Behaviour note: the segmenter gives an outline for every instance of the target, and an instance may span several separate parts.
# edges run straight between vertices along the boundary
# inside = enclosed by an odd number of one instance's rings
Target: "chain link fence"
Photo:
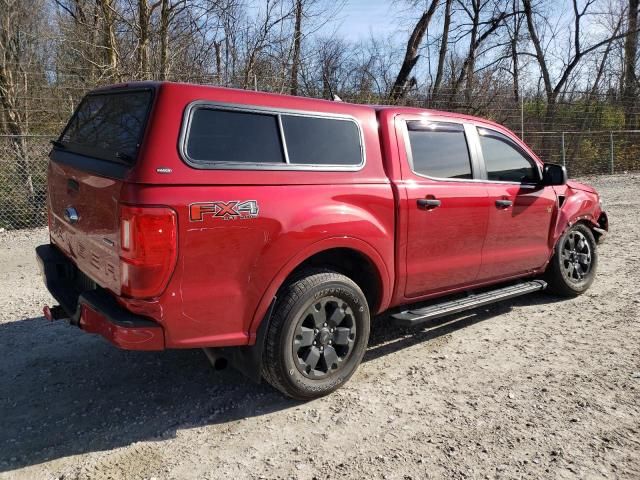
[[[46,135],[0,135],[0,230],[18,229],[42,226],[47,225],[46,206],[46,176],[48,156],[52,136]]]
[[[544,111],[537,112],[532,106],[538,103],[533,101],[515,103],[506,96],[493,98],[480,106],[450,102],[446,105],[436,105],[426,101],[404,102],[416,106],[430,108],[434,107],[491,118],[509,127],[524,139],[543,160],[565,165],[571,177],[640,171],[640,130],[599,129],[591,131],[590,126],[601,125],[608,117],[597,112],[581,110],[579,116],[556,122],[553,126],[562,128],[569,127],[566,131],[540,131]],[[69,117],[80,95],[54,106],[55,96],[44,97],[37,109],[40,120],[33,130],[48,133],[35,135],[0,135],[0,230],[20,229],[46,225],[46,174],[50,140],[56,137],[63,126],[64,119]],[[344,99],[364,103],[379,103],[380,98],[348,97]],[[572,103],[564,106],[568,110],[577,107]],[[602,101],[601,105],[607,106],[608,102]],[[272,87],[264,90],[277,90]]]
[[[640,130],[614,130],[606,131],[595,131],[537,132],[524,132],[523,138],[544,161],[565,165],[570,176],[574,177],[586,175],[621,174],[633,171],[640,171]]]

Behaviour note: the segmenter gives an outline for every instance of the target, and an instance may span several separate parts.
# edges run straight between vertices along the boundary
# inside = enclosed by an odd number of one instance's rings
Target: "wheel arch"
[[[575,191],[568,196],[560,208],[556,219],[555,226],[552,230],[549,239],[549,247],[553,250],[559,240],[569,228],[578,223],[583,223],[589,227],[597,238],[595,228],[602,228],[600,214],[602,213],[596,199],[591,195],[581,191]],[[606,227],[608,230],[608,221]],[[604,218],[606,219],[606,213]]]
[[[273,301],[279,289],[290,279],[306,268],[327,268],[332,269],[349,277],[362,289],[370,305],[370,309],[373,314],[383,311],[388,307],[393,286],[392,274],[383,258],[371,245],[364,241],[353,237],[334,237],[317,242],[300,252],[287,262],[276,274],[263,295],[255,312],[249,329],[250,345],[255,342],[257,331],[268,312]]]
[[[572,297],[584,293],[594,281],[598,260],[596,245],[598,241],[595,234],[593,221],[587,218],[579,218],[566,226],[553,248],[553,254],[543,276],[548,285],[547,291],[556,295]],[[583,253],[591,254],[587,257],[588,271],[583,266],[576,277],[574,274],[580,261],[569,252],[568,264],[561,252],[566,248],[561,241],[574,230],[582,230],[586,243],[593,242],[593,246]],[[575,253],[575,247],[570,245],[569,249]],[[593,233],[590,241],[586,233]]]

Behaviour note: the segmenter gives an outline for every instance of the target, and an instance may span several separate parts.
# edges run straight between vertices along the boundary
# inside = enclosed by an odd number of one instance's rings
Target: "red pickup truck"
[[[94,90],[83,99],[51,151],[48,170],[50,243],[36,249],[47,287],[60,305],[44,309],[47,319],[65,318],[88,332],[99,334],[119,348],[137,350],[203,348],[214,365],[228,362],[252,378],[263,378],[289,396],[305,400],[329,393],[347,381],[359,365],[367,345],[372,316],[387,312],[383,321],[408,326],[545,288],[560,295],[579,295],[593,283],[597,262],[596,243],[609,228],[596,191],[587,185],[567,180],[563,167],[544,163],[509,130],[487,120],[451,113],[393,106],[370,106],[213,87],[171,83],[132,83]]]

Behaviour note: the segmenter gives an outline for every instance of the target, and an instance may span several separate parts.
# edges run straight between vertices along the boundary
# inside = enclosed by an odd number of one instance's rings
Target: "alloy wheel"
[[[568,280],[574,283],[579,283],[585,280],[591,271],[592,263],[592,254],[590,245],[584,234],[576,230],[569,233],[565,240],[561,250],[561,265],[563,273]]]
[[[304,376],[315,379],[322,379],[338,371],[345,362],[352,352],[356,337],[356,324],[352,308],[342,299],[332,296],[327,296],[313,302],[303,313],[297,324],[293,340],[293,348],[294,360],[298,369]]]

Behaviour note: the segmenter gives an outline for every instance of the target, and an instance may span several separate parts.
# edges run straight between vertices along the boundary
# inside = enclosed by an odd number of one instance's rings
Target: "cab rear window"
[[[470,157],[463,125],[455,123],[443,122],[407,121],[411,155],[411,162],[413,171],[418,174],[434,178],[473,179]]]
[[[83,99],[59,140],[64,148],[74,152],[93,157],[128,164],[134,163],[142,140],[152,100],[152,90],[139,90],[135,91],[110,92],[89,94]]]

